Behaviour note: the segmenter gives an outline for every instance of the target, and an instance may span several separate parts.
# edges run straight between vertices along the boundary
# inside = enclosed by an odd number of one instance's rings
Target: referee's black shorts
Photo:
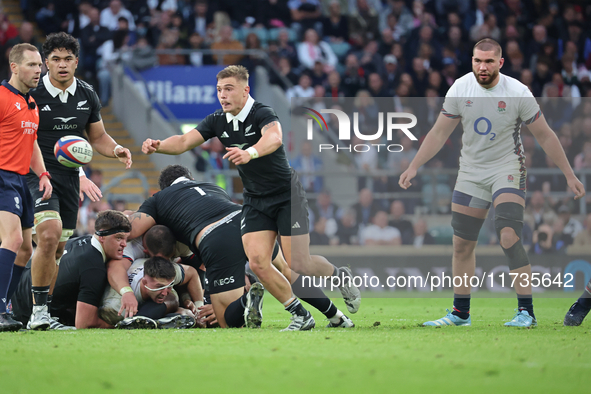
[[[277,232],[282,236],[292,236],[308,234],[309,230],[308,202],[303,187],[297,178],[292,183],[291,189],[276,195],[261,197],[244,196],[241,227],[241,234],[268,230]]]
[[[242,243],[240,231],[240,215],[238,214],[228,221],[223,222],[201,238],[199,245],[199,251],[202,260],[206,268],[205,276],[206,276],[209,294],[215,294],[240,288],[245,286],[245,264],[247,260]]]
[[[50,199],[41,202],[43,191],[39,191],[39,179],[35,174],[31,173],[26,175],[29,189],[35,203],[34,208],[35,214],[45,211],[55,211],[59,213],[62,223],[63,230],[72,230],[76,229],[80,199],[79,196],[80,184],[78,171],[70,175],[62,174],[58,173],[52,174],[51,182],[53,189]]]

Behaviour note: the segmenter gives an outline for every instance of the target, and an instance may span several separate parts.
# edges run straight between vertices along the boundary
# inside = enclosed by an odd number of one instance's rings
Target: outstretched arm
[[[197,129],[194,129],[183,135],[178,135],[172,136],[161,141],[161,140],[146,139],[142,145],[142,152],[146,154],[159,153],[174,155],[180,154],[194,148],[206,142],[202,135]]]
[[[583,185],[576,176],[573,171],[557,136],[547,123],[543,114],[540,114],[525,122],[532,133],[544,151],[562,171],[566,178],[569,187],[575,195],[575,201],[585,195],[585,190]]]
[[[112,137],[106,133],[103,121],[99,120],[98,122],[92,123],[87,126],[87,132],[90,144],[102,155],[106,157],[111,157],[119,159],[122,162],[126,164],[126,169],[130,168],[132,164],[132,158],[131,153],[128,149],[118,145]]]

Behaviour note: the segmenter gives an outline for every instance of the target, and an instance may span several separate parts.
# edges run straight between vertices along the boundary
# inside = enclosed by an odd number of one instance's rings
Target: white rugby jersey
[[[520,137],[521,122],[531,123],[539,118],[541,114],[539,106],[528,88],[516,79],[500,74],[500,79],[496,86],[490,89],[485,89],[478,83],[474,74],[470,72],[455,81],[448,91],[443,105],[442,112],[445,116],[452,118],[460,117],[464,130],[462,138],[463,146],[461,150],[460,167],[469,168],[496,167],[513,163],[519,168],[525,170],[524,163],[525,158]]]

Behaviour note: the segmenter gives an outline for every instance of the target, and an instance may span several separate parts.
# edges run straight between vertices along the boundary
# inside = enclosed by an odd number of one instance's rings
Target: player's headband
[[[144,284],[144,287],[148,290],[153,292],[165,290],[166,289],[173,286],[175,278],[169,284],[158,288],[153,289]]]
[[[106,236],[118,233],[129,233],[131,229],[120,227],[116,227],[111,229],[105,230],[99,230],[94,233],[98,236]]]

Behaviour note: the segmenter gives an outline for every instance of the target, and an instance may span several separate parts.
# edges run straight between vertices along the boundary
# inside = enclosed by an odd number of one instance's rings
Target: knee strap
[[[473,241],[477,241],[480,230],[483,224],[485,219],[481,219],[477,218],[464,214],[458,212],[452,211],[452,220],[451,224],[454,231],[454,235],[466,240]]]
[[[522,239],[522,235],[524,212],[524,207],[517,203],[508,202],[499,204],[495,209],[495,228],[497,235],[500,241],[500,233],[503,228],[512,228],[515,232],[519,239],[515,244],[508,248],[502,248],[508,260],[510,270],[514,270],[529,265],[529,260],[526,252],[523,246]]]

